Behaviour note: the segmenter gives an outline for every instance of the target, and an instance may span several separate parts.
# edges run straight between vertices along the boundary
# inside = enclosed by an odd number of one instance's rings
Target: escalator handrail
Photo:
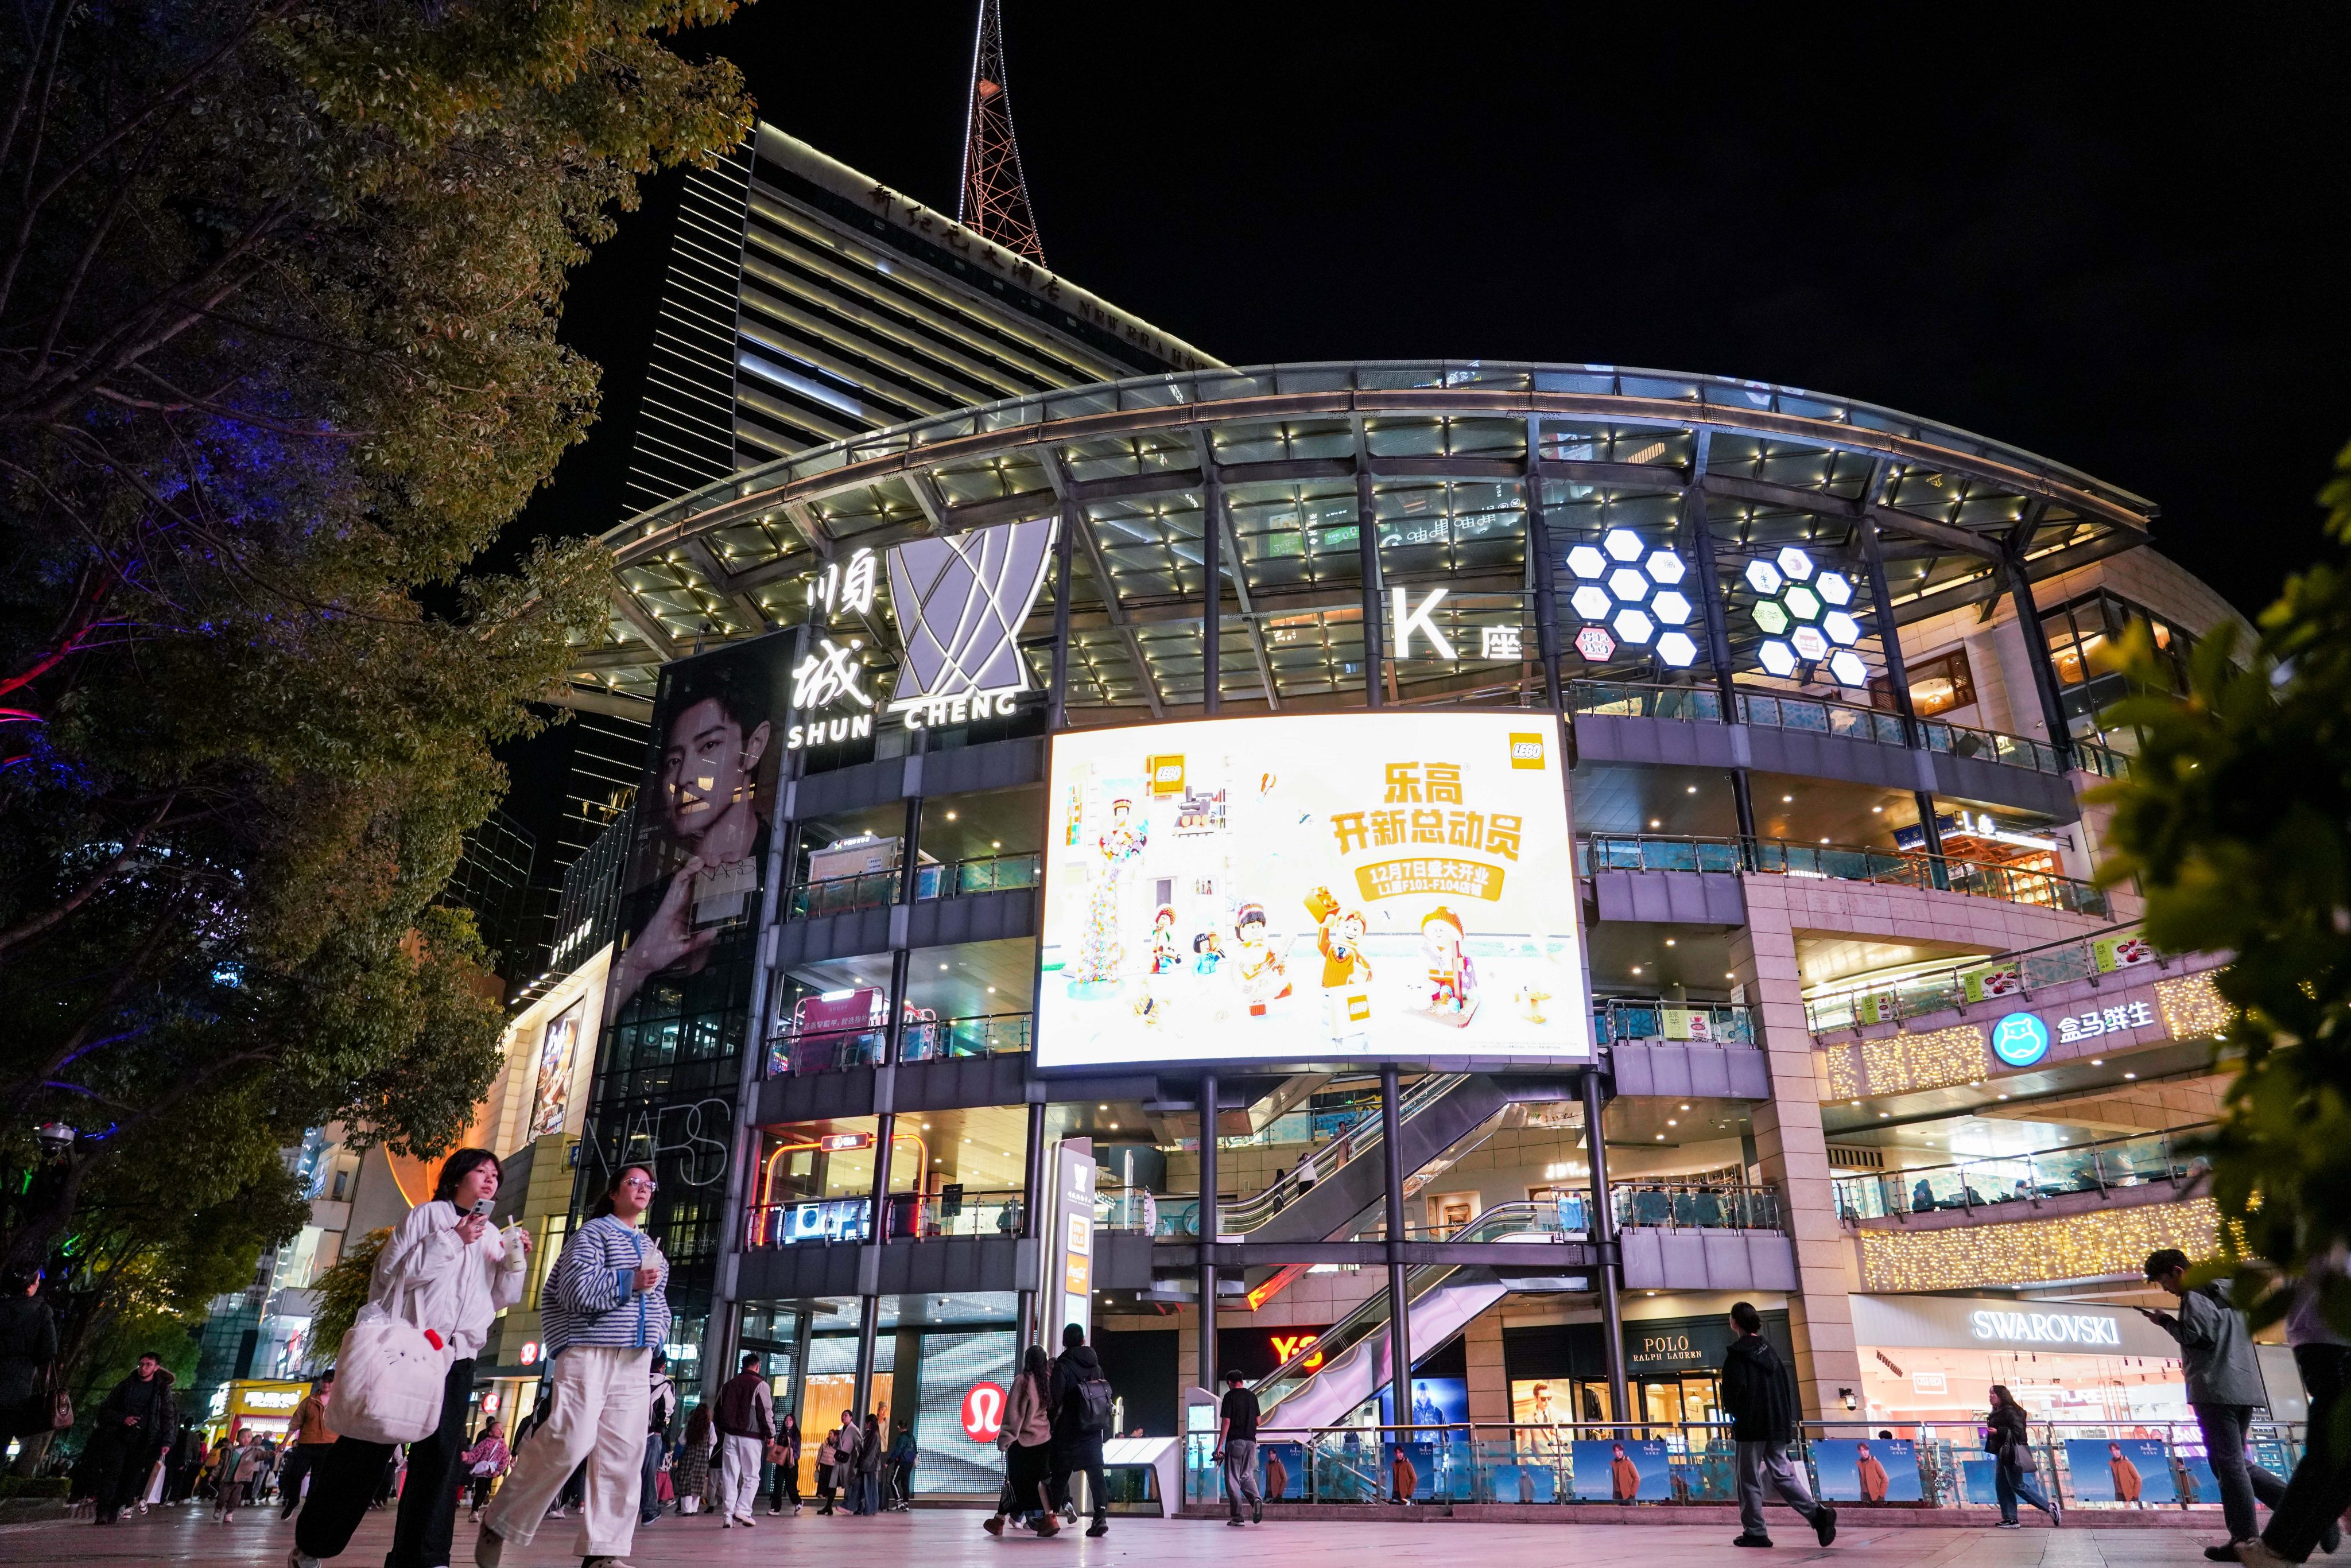
[[[1293,1166],[1259,1192],[1218,1209],[1218,1229],[1248,1230],[1262,1224],[1304,1189],[1299,1186],[1300,1168]],[[1380,1148],[1384,1133],[1377,1113],[1366,1113],[1365,1118],[1345,1134],[1308,1156],[1303,1166],[1313,1173],[1315,1184],[1330,1178],[1343,1166]],[[1470,1075],[1464,1073],[1437,1073],[1425,1077],[1399,1099],[1399,1124],[1445,1097]],[[1328,1171],[1322,1167],[1326,1153],[1343,1148],[1347,1153],[1345,1161],[1332,1161]]]
[[[1368,1325],[1367,1320],[1384,1320],[1387,1309],[1388,1292],[1379,1289],[1322,1333],[1315,1344],[1301,1349],[1252,1386],[1252,1392],[1263,1390],[1318,1354],[1329,1358],[1352,1348],[1354,1339],[1334,1345],[1343,1331]],[[1463,1226],[1452,1239],[1459,1243],[1498,1239],[1499,1236],[1543,1228],[1540,1223],[1494,1227],[1495,1234],[1487,1234],[1489,1222],[1537,1216],[1546,1207],[1556,1212],[1556,1205],[1532,1200],[1523,1200],[1492,1206]],[[1407,1312],[1461,1266],[1440,1263],[1419,1266],[1406,1277]]]

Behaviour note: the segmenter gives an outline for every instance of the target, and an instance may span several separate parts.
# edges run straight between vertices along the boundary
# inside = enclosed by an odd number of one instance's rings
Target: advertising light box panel
[[[1590,1019],[1558,728],[1552,716],[1508,712],[1362,713],[1207,720],[1056,734],[1052,748],[1036,1060],[1045,1068],[1232,1061],[1583,1061],[1591,1058]]]

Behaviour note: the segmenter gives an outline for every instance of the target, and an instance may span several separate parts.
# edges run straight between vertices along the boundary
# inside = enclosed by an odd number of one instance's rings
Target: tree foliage
[[[315,1278],[311,1286],[317,1301],[310,1332],[320,1360],[334,1354],[328,1347],[339,1345],[369,1299],[375,1265],[392,1233],[390,1227],[375,1228],[359,1241],[348,1244],[336,1263]]]
[[[420,1155],[447,1146],[487,1083],[499,1025],[470,916],[434,906],[463,836],[504,788],[491,748],[534,724],[571,641],[604,636],[609,559],[599,549],[540,545],[510,578],[469,575],[468,568],[593,418],[594,367],[560,345],[555,329],[566,275],[633,204],[639,176],[669,162],[710,158],[735,142],[748,120],[737,74],[726,64],[691,64],[660,35],[725,17],[733,0],[30,0],[0,24],[0,1162],[17,1168],[0,1239],[12,1259],[83,1241],[120,1175],[199,1150],[190,1191],[242,1171],[260,1222],[239,1246],[298,1223],[260,1166],[308,1127],[336,1120]],[[214,1279],[155,1236],[140,1233],[158,1298],[183,1305]],[[46,1161],[31,1130],[64,1123],[82,1136]]]
[[[2236,1251],[2257,1290],[2351,1239],[2351,573],[2338,559],[2289,579],[2282,597],[2260,617],[2258,643],[2245,650],[2227,627],[2195,649],[2188,695],[2171,698],[2143,634],[2122,655],[2134,689],[2107,721],[2137,727],[2145,739],[2131,779],[2099,791],[2116,805],[2105,881],[2138,875],[2147,894],[2147,934],[2168,950],[2232,953],[2216,984],[2234,1012],[2223,1053],[2236,1068],[2214,1149],[2216,1197],[2235,1224]],[[2333,542],[2351,547],[2351,446],[2321,497]],[[2274,1317],[2284,1302],[2273,1290],[2260,1314]],[[2336,1314],[2351,1323],[2351,1291]]]

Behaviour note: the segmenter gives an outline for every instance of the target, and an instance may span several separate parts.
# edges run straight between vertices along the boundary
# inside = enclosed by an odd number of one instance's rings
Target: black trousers
[[[407,1479],[401,1494],[392,1548],[386,1558],[387,1568],[442,1568],[450,1562],[457,1490],[465,1468],[458,1461],[465,1445],[465,1420],[473,1382],[473,1358],[454,1361],[445,1378],[439,1427],[434,1434],[409,1446]],[[393,1446],[341,1437],[313,1465],[310,1500],[298,1521],[296,1542],[301,1554],[324,1560],[341,1554],[376,1494]]]
[[[329,1449],[331,1445],[294,1443],[287,1448],[279,1477],[281,1518],[291,1516],[300,1502],[302,1479],[315,1468],[318,1458]]]
[[[795,1464],[778,1464],[772,1467],[769,1491],[771,1510],[780,1510],[788,1502],[796,1509],[801,1505],[799,1485],[799,1467]]]
[[[1098,1437],[1083,1437],[1055,1442],[1051,1496],[1056,1509],[1067,1510],[1071,1503],[1070,1479],[1073,1474],[1083,1473],[1088,1479],[1093,1520],[1099,1523],[1107,1521],[1107,1490],[1104,1478],[1102,1439]]]
[[[135,1502],[141,1494],[158,1447],[145,1425],[118,1426],[99,1439],[105,1446],[93,1472],[92,1490],[98,1520],[110,1520],[125,1506]]]
[[[2309,1398],[2305,1453],[2288,1481],[2284,1497],[2276,1505],[2262,1540],[2289,1563],[2304,1563],[2326,1529],[2351,1503],[2351,1469],[2334,1439],[2334,1421],[2351,1375],[2351,1348],[2328,1345],[2296,1346],[2294,1354]]]

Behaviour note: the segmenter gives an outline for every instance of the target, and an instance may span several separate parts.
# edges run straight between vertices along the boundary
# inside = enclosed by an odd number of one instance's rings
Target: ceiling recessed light
[[[1669,1127],[1677,1125],[1677,1120],[1674,1118],[1668,1118],[1667,1124]]]
[[[1642,966],[1633,966],[1630,972],[1635,975],[1638,975],[1642,973]]]
[[[947,971],[950,966],[945,963],[938,964],[938,969],[943,972]]]
[[[1735,972],[1725,972],[1725,979],[1736,979]]]
[[[995,994],[997,988],[991,986],[987,988],[987,994]]]
[[[991,841],[991,848],[1001,849],[1001,841]]]
[[[2124,1075],[2126,1080],[2135,1080],[2137,1076],[2135,1071],[2126,1072]]]
[[[1783,803],[1792,803],[1792,794],[1783,794],[1782,799]]]
[[[1665,940],[1665,946],[1669,947],[1677,946],[1677,939],[1669,937]]]
[[[2005,1093],[2001,1093],[1998,1095],[1998,1099],[2001,1101],[2005,1101],[2009,1099],[2009,1095]]]
[[[1882,814],[1884,808],[1881,806],[1873,806],[1871,810],[1873,814]]]
[[[946,820],[950,821],[957,820],[957,813],[951,810],[946,812]]]
[[[1656,1135],[1656,1141],[1665,1141],[1665,1135],[1662,1132]]]
[[[1690,1105],[1685,1103],[1678,1105],[1678,1109],[1683,1112],[1687,1112],[1691,1109]]]
[[[1694,785],[1690,785],[1686,788],[1686,793],[1694,794],[1698,792],[1698,787]]]
[[[1878,1113],[1878,1119],[1888,1119],[1891,1114],[1887,1113]]]

